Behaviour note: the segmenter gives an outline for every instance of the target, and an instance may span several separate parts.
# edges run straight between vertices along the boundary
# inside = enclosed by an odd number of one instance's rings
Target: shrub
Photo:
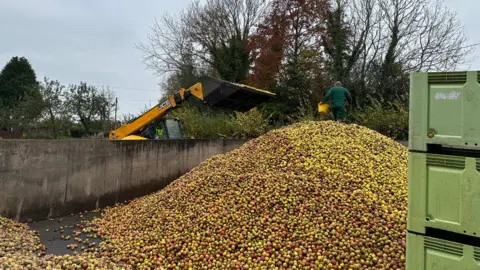
[[[232,116],[229,122],[231,128],[233,132],[232,137],[237,138],[252,138],[257,137],[264,134],[268,129],[268,120],[264,118],[261,112],[255,108],[245,113],[235,112],[235,116]]]
[[[245,113],[235,112],[233,115],[222,112],[218,112],[211,110],[204,112],[194,106],[188,106],[188,105],[171,112],[172,116],[177,117],[183,120],[185,132],[185,136],[188,138],[251,138],[259,136],[265,133],[268,129],[268,122],[263,116],[261,112],[255,108]]]
[[[84,137],[86,134],[86,133],[82,128],[76,127],[72,127],[70,130],[70,136],[77,139],[80,138]]]
[[[356,110],[350,113],[352,118],[350,120],[359,124],[367,127],[396,140],[408,140],[409,121],[408,110],[398,99],[394,102],[390,102],[376,101],[370,98],[370,105],[365,106],[364,110]]]
[[[255,108],[245,113],[236,112],[232,115],[221,111],[207,110],[202,110],[195,106],[187,105],[171,112],[172,116],[177,117],[183,120],[185,129],[185,136],[188,138],[252,138],[257,137],[265,133],[273,127],[265,116],[265,111],[261,111]],[[408,110],[399,100],[392,102],[377,101],[370,98],[369,105],[366,105],[363,110],[358,109],[354,110],[351,106],[347,107],[346,121],[352,123],[356,123],[377,131],[396,140],[407,140],[409,124],[408,120]],[[311,120],[313,115],[306,106],[301,108],[294,114],[288,116],[289,124],[300,121]]]
[[[196,107],[187,105],[183,107],[176,110],[172,111],[172,116],[182,119],[184,123],[185,135],[188,138],[214,138],[229,137],[232,133],[231,127],[229,123],[230,117],[224,113],[206,112],[202,112]]]

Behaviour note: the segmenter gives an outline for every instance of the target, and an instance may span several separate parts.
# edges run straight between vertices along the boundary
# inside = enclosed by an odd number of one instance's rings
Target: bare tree
[[[263,0],[208,0],[202,6],[201,1],[197,0],[187,8],[184,19],[188,27],[187,35],[201,46],[200,50],[203,54],[207,53],[207,55],[215,57],[215,51],[219,45],[224,45],[233,37],[240,40],[247,40],[255,27],[264,13],[266,7],[267,1]],[[203,60],[211,63],[212,59],[208,57],[203,57]]]
[[[467,40],[461,22],[457,19],[456,14],[446,8],[443,0],[420,0],[416,1],[406,0],[358,0],[346,1],[340,0],[347,9],[348,22],[352,31],[352,43],[353,51],[356,52],[355,48],[363,48],[362,59],[365,64],[365,70],[371,65],[373,60],[380,58],[385,65],[390,65],[395,62],[401,63],[406,71],[423,71],[451,69],[458,65],[468,61],[468,55],[472,52],[471,47],[467,45]]]
[[[335,53],[344,54],[339,60],[344,62],[342,71],[338,72],[341,76],[338,77],[347,84],[355,98],[355,102],[357,106],[364,103],[367,91],[371,93],[376,89],[368,89],[369,82],[372,80],[371,75],[371,71],[375,65],[375,61],[383,56],[386,39],[382,30],[382,13],[378,4],[378,0],[353,0],[349,1],[343,0],[335,0],[334,10],[341,10],[340,16],[337,20],[346,25],[344,31],[346,31],[346,51],[339,50]]]
[[[138,44],[137,48],[143,52],[143,59],[145,64],[158,75],[163,76],[172,72],[185,70],[197,66],[197,57],[194,48],[194,44],[187,33],[187,26],[184,15],[176,16],[172,16],[168,14],[164,14],[159,20],[155,20],[150,33],[147,37],[147,42],[142,44]]]
[[[405,14],[406,21],[401,25],[402,22],[397,23],[399,30],[399,41],[398,50],[396,56],[399,62],[406,63],[405,69],[408,71],[432,71],[451,70],[469,61],[468,55],[472,52],[473,47],[467,45],[467,41],[462,24],[457,18],[455,13],[448,10],[444,5],[443,0],[422,1],[413,1],[414,5],[399,2],[397,5],[392,5],[394,9]]]
[[[325,49],[330,80],[341,80],[350,90],[357,105],[363,103],[363,98],[366,87],[367,76],[372,64],[372,60],[377,58],[381,45],[379,38],[379,17],[378,6],[375,5],[377,0],[336,0],[328,14],[327,27],[327,31],[326,35],[322,36],[322,44]]]
[[[208,72],[213,66],[217,72],[223,67],[232,67],[231,63],[225,64],[225,53],[235,45],[246,46],[252,30],[256,25],[266,5],[266,0],[207,0],[205,4],[197,0],[185,10],[174,17],[166,14],[152,26],[150,34],[146,43],[136,46],[143,52],[145,63],[158,74],[166,78],[173,73],[182,78],[195,77]]]
[[[359,60],[361,62],[360,69],[363,77],[366,70],[369,70],[372,64],[372,59],[376,59],[381,52],[381,49],[384,45],[385,38],[381,35],[382,30],[381,25],[382,15],[377,4],[378,0],[354,0],[352,1],[344,2],[348,13],[347,15],[348,19],[347,21],[350,26],[352,38],[349,41],[349,45],[352,49],[348,67],[350,71]]]
[[[100,89],[98,93],[98,97],[96,99],[96,106],[98,110],[99,115],[99,119],[102,125],[102,130],[105,131],[113,129],[113,124],[112,126],[113,121],[111,121],[111,116],[114,109],[115,103],[114,103],[116,95],[109,87],[105,87]]]
[[[198,54],[201,60],[208,64],[215,69],[217,75],[224,79],[237,82],[243,81],[247,78],[251,63],[251,53],[248,49],[249,39],[254,30],[257,26],[265,11],[267,4],[267,0],[209,0],[203,5],[197,0],[186,10],[186,22],[188,26],[188,35],[192,40],[198,44]]]
[[[115,97],[112,91],[105,89],[100,90],[95,87],[84,82],[82,82],[78,85],[70,85],[66,94],[66,106],[71,112],[73,116],[77,117],[87,133],[91,131],[92,124],[96,121],[100,120],[101,121],[109,118],[113,101]]]
[[[397,86],[399,76],[407,77],[401,74],[400,69],[404,72],[419,71],[432,71],[451,70],[456,68],[458,64],[465,63],[470,52],[462,27],[455,14],[449,11],[444,5],[443,0],[421,0],[417,1],[403,0],[379,0],[380,9],[384,15],[382,23],[385,37],[389,37],[383,56],[379,81],[379,88],[384,89],[389,100],[399,96],[407,97],[408,87],[400,90]]]
[[[343,71],[344,80],[351,80],[355,88],[352,92],[358,97],[357,102],[367,94],[393,99],[399,96],[406,97],[408,90],[408,73],[414,71],[430,71],[453,70],[459,65],[468,62],[473,47],[468,45],[462,26],[456,15],[445,7],[443,0],[420,0],[416,1],[406,0],[336,0],[333,9],[344,9],[344,15],[343,22],[347,27],[349,34],[347,50],[338,53],[345,53]]]
[[[57,138],[57,125],[56,120],[58,116],[62,113],[63,108],[63,104],[62,95],[63,97],[65,87],[58,81],[51,80],[45,77],[43,82],[40,86],[40,91],[42,95],[44,101],[46,112],[50,121],[52,128],[54,138]]]

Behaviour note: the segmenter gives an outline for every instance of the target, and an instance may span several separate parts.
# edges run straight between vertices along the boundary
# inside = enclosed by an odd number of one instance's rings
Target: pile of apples
[[[276,269],[405,269],[406,212],[407,208],[407,149],[394,141],[364,127],[328,121],[299,123],[272,131],[226,154],[216,156],[204,162],[159,192],[105,209],[100,217],[86,224],[83,230],[96,234],[106,240],[91,252],[61,256],[35,256],[32,251],[41,248],[36,234],[23,225],[0,218],[0,269]]]
[[[272,131],[226,154],[215,156],[183,176],[161,191],[109,209],[91,223],[92,230],[109,240],[99,245],[102,251],[108,251],[115,261],[153,269],[403,269],[405,265],[406,214],[407,206],[407,149],[391,139],[364,127],[327,121],[313,122],[300,123]]]

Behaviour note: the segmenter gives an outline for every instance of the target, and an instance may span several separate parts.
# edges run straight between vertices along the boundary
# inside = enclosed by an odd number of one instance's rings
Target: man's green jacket
[[[331,105],[333,108],[344,107],[346,99],[351,105],[352,101],[352,100],[351,96],[349,92],[346,88],[340,86],[336,86],[329,89],[329,90],[322,100],[322,103],[327,103],[330,97],[331,99]]]

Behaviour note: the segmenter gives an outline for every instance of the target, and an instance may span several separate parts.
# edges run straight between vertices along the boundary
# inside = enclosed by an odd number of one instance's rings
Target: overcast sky
[[[47,76],[64,84],[73,84],[84,80],[90,84],[110,86],[116,93],[119,99],[120,113],[138,113],[146,106],[154,105],[161,94],[158,85],[158,80],[141,62],[141,54],[133,45],[146,39],[149,25],[164,12],[175,13],[186,7],[190,0],[143,0],[139,1],[121,0],[0,0],[0,68],[13,56],[24,56],[29,59],[39,79]],[[480,32],[477,19],[480,1],[476,0],[445,0],[450,8],[456,11],[465,25],[469,43],[480,43]],[[475,53],[477,57],[471,65],[462,69],[480,69],[480,48]]]
[[[96,85],[109,85],[119,98],[120,112],[137,113],[150,104],[155,105],[160,95],[158,80],[151,71],[146,69],[142,62],[140,51],[133,45],[145,39],[155,18],[166,12],[177,12],[188,5],[189,0],[144,0],[140,1],[124,0],[9,0],[0,0],[0,69],[13,56],[25,56],[31,63],[40,81],[45,75],[64,84],[72,84],[84,81]]]

